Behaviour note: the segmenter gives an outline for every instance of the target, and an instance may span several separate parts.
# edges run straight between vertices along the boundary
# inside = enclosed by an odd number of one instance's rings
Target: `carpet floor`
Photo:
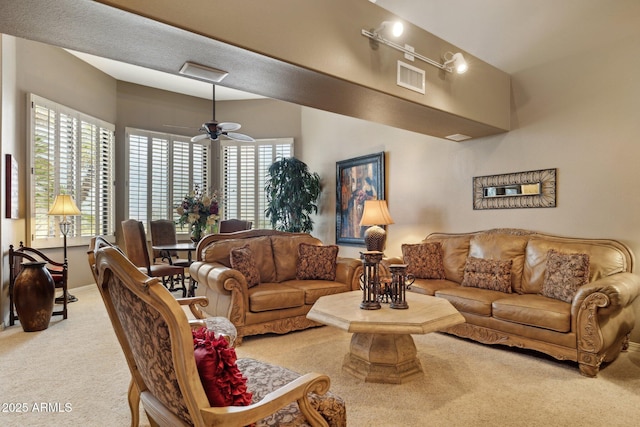
[[[342,360],[349,346],[350,334],[331,327],[322,327],[281,335],[248,337],[237,350],[238,357],[251,357],[277,364],[302,373],[313,371],[328,374],[332,381],[331,389],[346,400],[349,426],[579,426],[635,426],[640,422],[640,352],[626,352],[610,365],[604,367],[596,379],[582,377],[575,363],[561,362],[537,353],[481,344],[438,333],[413,335],[425,376],[401,385],[366,383],[341,371]],[[94,285],[73,290],[79,301],[69,305],[69,319],[63,321],[55,317],[46,331],[26,333],[17,325],[0,332],[0,405],[0,426],[130,426],[130,419],[126,396],[129,379],[128,369],[98,292]],[[143,413],[140,425],[149,426]]]

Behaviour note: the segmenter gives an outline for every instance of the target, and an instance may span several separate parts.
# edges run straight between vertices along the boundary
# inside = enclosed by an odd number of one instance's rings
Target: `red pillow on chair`
[[[246,381],[236,364],[237,356],[234,348],[229,347],[227,340],[222,335],[216,338],[214,332],[202,327],[192,332],[194,345],[194,353],[199,375],[211,407],[236,406],[246,406],[251,404],[252,393],[247,392]]]

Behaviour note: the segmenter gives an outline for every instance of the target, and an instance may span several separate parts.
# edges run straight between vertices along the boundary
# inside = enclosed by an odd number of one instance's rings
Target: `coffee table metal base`
[[[412,380],[422,375],[423,371],[420,362],[417,357],[417,352],[415,344],[410,334],[388,334],[366,333],[354,333],[351,339],[350,351],[345,357],[343,363],[343,370],[367,382],[399,384]]]

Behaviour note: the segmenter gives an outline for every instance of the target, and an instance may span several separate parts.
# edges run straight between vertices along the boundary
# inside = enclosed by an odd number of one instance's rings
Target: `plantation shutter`
[[[149,221],[159,219],[178,219],[176,208],[186,194],[194,190],[196,185],[202,189],[208,189],[210,169],[209,165],[210,141],[191,142],[188,137],[148,131],[138,129],[126,128],[126,137],[128,145],[128,208],[127,217],[142,221],[147,230]]]
[[[56,216],[49,216],[48,212],[58,194],[68,194],[72,196],[81,212],[80,216],[71,216],[66,219],[71,223],[68,238],[70,244],[86,244],[92,236],[98,234],[110,236],[115,235],[115,221],[113,205],[113,187],[115,126],[40,97],[30,94],[31,115],[30,126],[31,143],[29,156],[31,162],[29,215],[31,219],[29,223],[31,240],[30,244],[35,247],[48,247],[62,244],[62,236],[59,227],[60,218]]]
[[[269,166],[279,157],[293,157],[293,138],[284,138],[282,139],[273,139],[259,140],[253,143],[233,141],[221,141],[221,156],[222,184],[224,199],[223,208],[223,219],[235,218],[254,222],[254,228],[270,228],[270,223],[266,218],[264,212],[266,208],[266,195],[264,191]]]

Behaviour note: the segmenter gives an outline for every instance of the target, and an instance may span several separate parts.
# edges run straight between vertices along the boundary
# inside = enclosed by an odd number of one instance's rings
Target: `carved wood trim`
[[[306,315],[301,315],[288,318],[279,319],[257,324],[240,326],[236,325],[239,338],[246,336],[263,334],[268,333],[273,333],[282,334],[293,331],[314,327],[323,326],[323,324],[307,319]]]
[[[575,349],[563,347],[548,343],[514,335],[488,328],[467,323],[463,323],[445,329],[444,332],[450,333],[454,335],[475,340],[484,344],[496,345],[505,345],[519,348],[536,350],[549,355],[559,360],[577,361],[577,353]]]
[[[587,296],[580,306],[577,316],[577,323],[578,327],[577,334],[577,345],[579,352],[594,353],[599,353],[603,348],[604,342],[598,321],[597,310],[602,307],[607,307],[610,303],[609,298],[604,293],[596,292]]]

